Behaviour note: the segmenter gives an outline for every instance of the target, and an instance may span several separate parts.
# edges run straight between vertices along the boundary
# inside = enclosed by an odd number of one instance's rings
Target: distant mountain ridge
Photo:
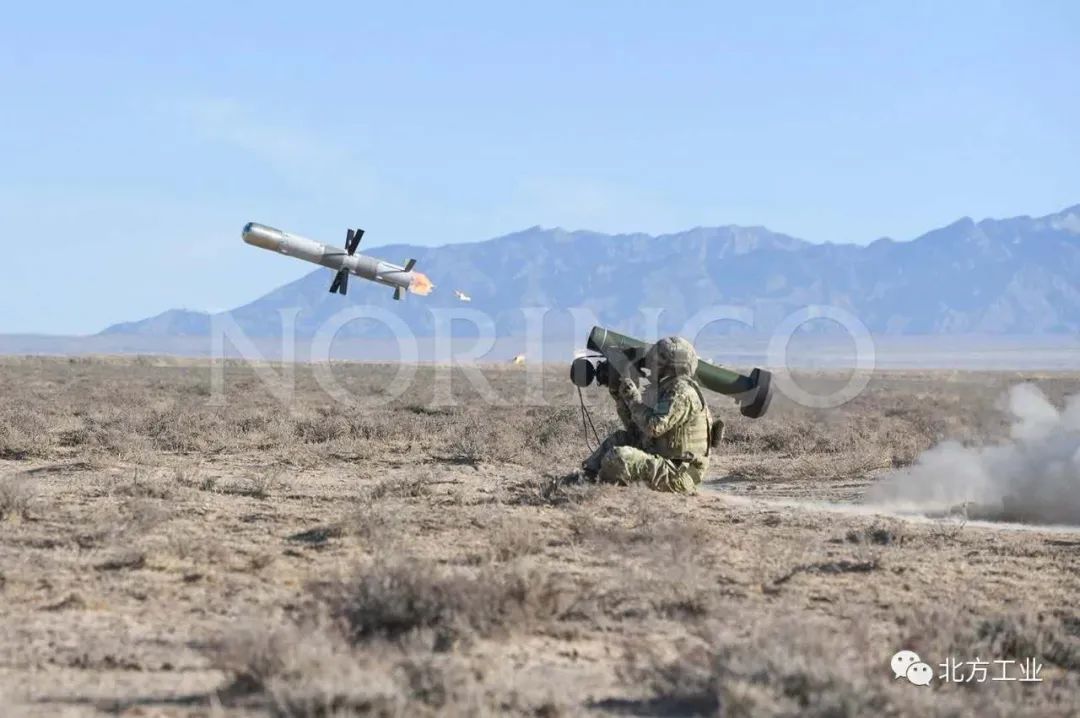
[[[595,313],[600,322],[629,331],[645,326],[641,308],[662,309],[661,328],[678,329],[688,317],[711,306],[732,305],[752,309],[756,329],[767,331],[791,312],[811,304],[839,306],[855,314],[872,332],[884,334],[1059,334],[1080,332],[1080,204],[1049,216],[976,221],[967,217],[906,242],[880,238],[868,245],[814,244],[760,227],[700,227],[670,235],[608,234],[535,227],[487,241],[434,247],[388,245],[370,251],[395,262],[413,256],[438,287],[433,295],[394,302],[389,289],[357,280],[351,283],[348,298],[327,293],[332,274],[321,268],[227,313],[250,336],[271,337],[281,334],[281,311],[296,311],[297,337],[310,337],[346,305],[367,305],[387,310],[404,320],[419,337],[434,333],[433,309],[471,308],[491,317],[500,336],[524,333],[524,307],[578,308]],[[211,332],[210,314],[172,309],[156,317],[109,326],[102,334],[153,336],[201,336]],[[363,320],[346,325],[338,336],[375,336],[386,331],[380,323]],[[465,305],[453,296],[456,288],[471,296]]]

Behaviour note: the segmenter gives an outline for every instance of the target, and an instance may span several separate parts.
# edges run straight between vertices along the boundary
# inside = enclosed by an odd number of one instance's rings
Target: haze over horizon
[[[196,3],[177,9],[122,2],[46,10],[25,5],[11,9],[0,39],[6,109],[0,116],[0,214],[5,220],[0,288],[0,332],[90,333],[118,320],[180,307],[226,309],[303,275],[310,268],[243,246],[238,230],[253,219],[334,243],[349,225],[366,228],[365,246],[475,242],[533,226],[660,234],[697,226],[758,225],[806,240],[866,243],[884,235],[904,241],[957,220],[1048,215],[1080,202],[1080,136],[1074,129],[1080,98],[1068,91],[1080,53],[1072,34],[1080,15],[1074,3],[962,3],[781,5],[768,10],[693,3],[660,11],[611,3],[546,5],[542,11],[494,4],[360,8],[345,4],[226,6]]]

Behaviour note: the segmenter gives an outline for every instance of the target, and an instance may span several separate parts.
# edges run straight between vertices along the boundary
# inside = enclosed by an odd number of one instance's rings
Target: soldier
[[[650,383],[644,393],[633,380],[627,377],[614,378],[608,383],[625,429],[613,433],[583,464],[585,474],[606,482],[622,483],[645,482],[651,489],[676,493],[693,493],[707,471],[712,427],[710,412],[696,379],[697,355],[691,343],[679,337],[670,337],[658,341],[645,356],[645,365],[650,371]]]
[[[582,470],[585,476],[590,479],[596,479],[600,471],[604,457],[613,449],[620,446],[642,448],[642,441],[640,432],[634,423],[629,405],[620,396],[618,376],[613,367],[610,371],[610,379],[607,385],[610,394],[616,405],[616,411],[624,428],[615,431],[607,437],[603,441],[582,464]]]

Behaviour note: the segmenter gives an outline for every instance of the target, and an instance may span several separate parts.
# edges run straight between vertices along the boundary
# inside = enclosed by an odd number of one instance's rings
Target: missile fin
[[[350,257],[354,254],[361,240],[364,233],[364,229],[355,229],[357,230],[347,229],[346,247],[347,253]]]
[[[337,272],[329,290],[330,293],[339,293],[342,295],[346,295],[347,291],[349,273],[347,269],[342,269]]]
[[[400,301],[402,298],[402,291],[403,291],[400,287],[396,287],[394,293],[394,299]]]
[[[406,263],[404,267],[405,272],[411,271],[415,266],[418,260],[410,258]]]

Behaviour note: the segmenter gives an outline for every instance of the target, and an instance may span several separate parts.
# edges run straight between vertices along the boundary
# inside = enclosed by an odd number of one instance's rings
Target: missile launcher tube
[[[711,391],[734,397],[739,401],[741,414],[755,419],[765,414],[771,401],[771,372],[756,368],[748,376],[704,361],[699,360],[696,377],[700,384]],[[643,355],[652,345],[646,342],[597,326],[591,331],[586,345],[588,349],[601,353],[610,358],[614,353],[632,353]]]

